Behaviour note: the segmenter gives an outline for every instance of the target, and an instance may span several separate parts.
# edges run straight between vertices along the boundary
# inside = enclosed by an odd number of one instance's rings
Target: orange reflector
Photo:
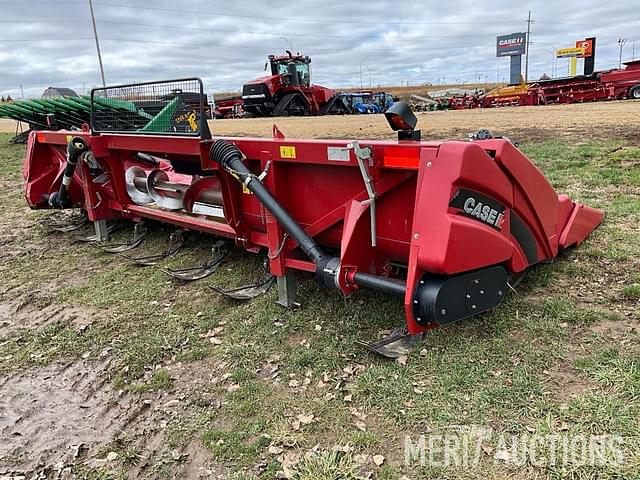
[[[420,147],[403,147],[393,146],[391,147],[384,147],[384,153],[383,164],[385,167],[394,168],[417,169],[420,156]]]
[[[396,114],[393,114],[389,115],[388,120],[393,123],[397,130],[412,130],[412,128],[403,118]]]

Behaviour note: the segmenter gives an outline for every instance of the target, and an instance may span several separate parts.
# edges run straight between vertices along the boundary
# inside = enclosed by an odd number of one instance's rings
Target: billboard
[[[523,32],[519,33],[514,33],[506,35],[497,36],[497,42],[496,46],[497,50],[497,57],[513,56],[525,54],[526,46],[526,33]]]
[[[580,48],[584,49],[584,54],[578,58],[587,58],[592,56],[593,54],[593,43],[594,39],[592,38],[588,38],[588,39],[576,41],[575,46],[576,48]]]
[[[557,58],[581,57],[585,54],[585,50],[582,48],[576,48],[570,47],[572,48],[567,48],[557,49],[555,53]]]

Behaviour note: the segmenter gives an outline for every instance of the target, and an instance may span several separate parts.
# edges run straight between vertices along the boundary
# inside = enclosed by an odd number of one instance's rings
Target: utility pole
[[[622,62],[622,58],[623,46],[626,44],[627,40],[628,39],[623,37],[618,39],[619,51],[619,69],[621,68]]]
[[[93,7],[92,0],[88,0],[92,22],[93,29],[95,40],[99,65],[103,87],[106,87],[106,84],[104,71],[101,53],[99,41],[97,31],[95,17]]]
[[[528,80],[529,58],[529,51],[530,39],[531,29],[532,17],[530,9],[528,12],[527,29],[526,40],[525,63],[525,82],[529,81]]]

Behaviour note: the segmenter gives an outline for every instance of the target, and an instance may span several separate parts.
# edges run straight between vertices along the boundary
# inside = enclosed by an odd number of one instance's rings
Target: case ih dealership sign
[[[511,33],[513,34],[498,36],[497,39],[497,57],[522,55],[525,53],[526,45],[526,33]]]

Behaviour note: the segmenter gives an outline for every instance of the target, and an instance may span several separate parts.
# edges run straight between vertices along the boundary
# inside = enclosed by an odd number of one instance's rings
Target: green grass
[[[139,393],[162,390],[169,390],[173,385],[173,381],[168,371],[164,369],[157,369],[152,375],[150,379],[146,382],[137,382],[130,386],[130,390],[135,393]]]
[[[350,455],[339,452],[326,452],[319,454],[313,454],[305,457],[295,469],[292,480],[323,480],[331,478],[338,478],[342,480],[364,480],[365,477],[359,475],[359,466]]]
[[[623,288],[623,292],[624,296],[632,300],[640,300],[640,284],[636,283],[634,283]]]
[[[639,334],[628,332],[612,338],[601,325],[626,325],[638,318],[640,237],[639,225],[640,149],[611,143],[590,143],[576,146],[556,141],[524,145],[523,150],[542,168],[556,188],[585,203],[607,210],[606,222],[584,245],[563,254],[560,262],[535,268],[495,312],[428,333],[423,344],[410,355],[405,365],[372,356],[356,344],[356,340],[373,338],[403,321],[402,305],[395,298],[364,291],[345,301],[301,274],[299,289],[300,310],[288,311],[274,304],[275,291],[242,305],[214,296],[208,284],[238,285],[261,275],[261,258],[236,251],[210,279],[187,285],[178,284],[154,268],[136,268],[120,257],[108,256],[86,245],[70,244],[63,235],[46,236],[46,230],[35,223],[40,212],[24,213],[20,192],[10,191],[0,202],[9,214],[29,219],[28,240],[51,247],[36,254],[3,259],[0,269],[10,290],[0,290],[0,302],[43,285],[53,285],[29,301],[82,307],[90,311],[94,321],[80,332],[71,322],[53,323],[36,329],[25,327],[0,340],[0,371],[4,375],[62,360],[97,360],[106,350],[112,359],[109,372],[115,387],[143,397],[178,391],[194,401],[169,420],[164,439],[170,448],[183,447],[196,437],[215,461],[226,466],[233,478],[273,478],[282,467],[269,446],[302,454],[303,460],[291,471],[300,479],[356,478],[374,470],[379,478],[505,478],[510,468],[484,454],[479,467],[436,469],[404,466],[404,436],[445,429],[453,425],[478,425],[502,434],[555,433],[563,425],[573,433],[616,433],[632,438],[640,433]],[[0,179],[19,185],[23,147],[4,146],[7,136],[0,136]],[[590,469],[555,470],[526,466],[519,478],[596,478]],[[174,266],[196,262],[207,255],[212,241],[197,235],[187,241],[193,248],[162,264]],[[631,464],[601,472],[599,478],[629,478],[638,445],[625,445]],[[385,465],[360,468],[353,455],[385,455]],[[195,383],[174,376],[169,368],[179,362],[193,368]],[[143,248],[161,250],[169,229],[157,229]],[[128,444],[110,447],[135,462],[139,447]],[[159,476],[175,475],[174,461],[157,465]],[[565,384],[567,377],[584,386],[569,396]],[[330,453],[334,446],[348,444],[352,450],[347,456]],[[103,478],[101,471],[78,471],[82,478]],[[220,400],[219,406],[204,400],[211,396]],[[303,455],[318,445],[314,454]]]

